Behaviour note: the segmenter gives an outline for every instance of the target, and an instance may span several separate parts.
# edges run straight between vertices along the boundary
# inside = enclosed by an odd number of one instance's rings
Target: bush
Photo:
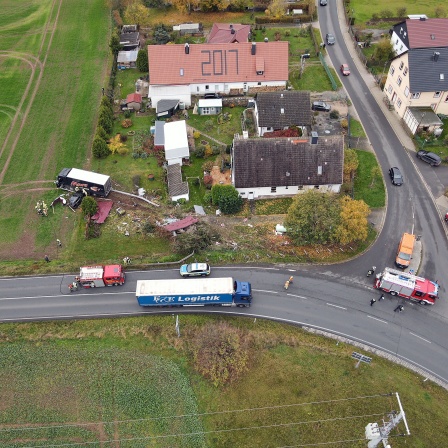
[[[205,147],[205,157],[211,157],[209,156],[213,155],[212,149],[210,144],[207,144]]]
[[[96,136],[93,141],[92,146],[92,151],[93,155],[97,158],[103,158],[107,157],[110,153],[109,147],[108,146],[106,142],[101,138],[97,136]]]
[[[133,123],[132,124],[132,120],[128,119],[124,119],[121,123],[121,125],[123,128],[127,128],[131,127]]]
[[[101,117],[99,117],[98,122],[98,127],[102,127],[108,137],[111,134],[113,126],[113,122],[112,121],[109,117],[105,116]]]
[[[198,147],[197,145],[195,152],[195,156],[199,158],[204,158],[205,152],[205,147],[203,145],[199,145]]]
[[[393,16],[393,12],[391,10],[387,9],[380,11],[380,17],[383,18],[391,18]]]
[[[330,118],[333,119],[338,119],[340,115],[339,113],[340,112],[336,110],[332,110],[330,113]]]
[[[108,141],[108,136],[105,131],[103,127],[102,126],[98,126],[96,130],[96,132],[95,136],[97,136],[102,139],[106,142]]]
[[[124,113],[124,117],[126,118],[130,118],[131,116],[131,112],[128,108],[128,110],[125,110]]]
[[[212,169],[214,165],[214,162],[210,160],[207,161],[202,164],[202,169],[207,172],[211,172]]]
[[[212,195],[210,191],[209,191],[205,193],[203,197],[203,202],[208,205],[210,205],[212,202]]]
[[[340,123],[343,128],[346,129],[348,128],[348,120],[346,119],[342,119]]]
[[[224,214],[228,214],[237,213],[242,208],[243,201],[237,190],[231,185],[221,185],[217,184],[212,187],[212,203],[220,208],[220,209]]]
[[[119,134],[120,136],[120,140],[123,144],[124,143],[128,140],[128,136],[124,134]]]
[[[212,145],[212,155],[216,155],[220,154],[220,148],[218,146],[214,145],[213,147]]]
[[[194,139],[199,139],[201,135],[202,134],[198,131],[194,131],[193,134]]]
[[[213,180],[212,176],[208,175],[205,175],[203,179],[204,184],[207,188],[211,188],[213,181]]]

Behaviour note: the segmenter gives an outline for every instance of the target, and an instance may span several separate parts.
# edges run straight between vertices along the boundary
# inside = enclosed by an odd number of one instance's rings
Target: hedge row
[[[285,23],[289,23],[293,24],[298,18],[300,21],[300,23],[307,23],[312,21],[312,16],[307,14],[300,14],[302,15],[294,16],[287,16],[276,18],[267,16],[257,17],[255,19],[255,23],[258,24],[266,24]]]

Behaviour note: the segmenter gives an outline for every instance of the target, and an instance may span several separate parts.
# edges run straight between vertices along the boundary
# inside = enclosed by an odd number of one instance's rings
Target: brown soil
[[[211,173],[210,173],[213,180],[213,185],[218,184],[226,185],[230,185],[231,183],[231,174],[230,170],[227,170],[223,172],[225,173],[221,173],[220,169],[218,166],[214,166],[212,169]]]

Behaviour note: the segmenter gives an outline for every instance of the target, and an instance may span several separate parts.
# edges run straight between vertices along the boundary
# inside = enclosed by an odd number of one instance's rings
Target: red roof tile
[[[176,221],[170,224],[164,226],[163,228],[168,231],[175,231],[183,229],[188,227],[198,222],[199,221],[198,219],[191,216],[189,216],[181,220]]]
[[[227,23],[214,23],[212,29],[210,33],[207,41],[209,44],[241,42],[248,42],[248,38],[250,31],[250,25],[245,25],[237,24],[231,25]],[[231,31],[232,27],[236,31],[233,35]]]
[[[132,93],[127,95],[126,102],[127,104],[133,102],[140,103],[142,102],[142,98],[141,94],[136,93]]]
[[[448,18],[430,18],[432,19],[420,20],[406,20],[406,24],[409,38],[409,47],[412,49],[421,48],[444,47],[448,46]]]
[[[148,52],[150,79],[150,85],[191,84],[196,84],[220,82],[247,82],[288,81],[288,42],[277,41],[275,42],[260,42],[256,44],[256,54],[252,55],[252,42],[233,44],[189,44],[189,55],[186,51],[185,46],[181,44],[167,45],[148,45]],[[263,57],[265,70],[261,76],[256,74],[256,60]]]

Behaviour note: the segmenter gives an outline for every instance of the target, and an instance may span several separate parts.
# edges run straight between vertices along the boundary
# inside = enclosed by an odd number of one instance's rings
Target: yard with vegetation
[[[390,437],[394,447],[442,447],[448,437],[447,413],[448,393],[416,374],[369,353],[373,363],[355,368],[356,363],[351,357],[353,347],[314,335],[293,327],[263,320],[185,315],[179,317],[181,337],[176,337],[173,316],[153,316],[107,320],[26,324],[3,324],[0,328],[0,379],[9,386],[2,394],[0,443],[2,447],[39,446],[89,443],[93,445],[112,446],[112,440],[119,441],[121,447],[269,447],[322,442],[350,440],[350,447],[365,447],[364,428],[367,423],[379,422],[398,406],[395,397],[387,395],[392,391],[399,393],[411,432],[411,437],[397,437],[405,430],[402,422]],[[229,383],[220,374],[214,379],[195,362],[193,354],[202,341],[211,337],[225,344],[240,344],[239,351],[244,354],[230,370]],[[347,441],[331,445],[346,448]]]

